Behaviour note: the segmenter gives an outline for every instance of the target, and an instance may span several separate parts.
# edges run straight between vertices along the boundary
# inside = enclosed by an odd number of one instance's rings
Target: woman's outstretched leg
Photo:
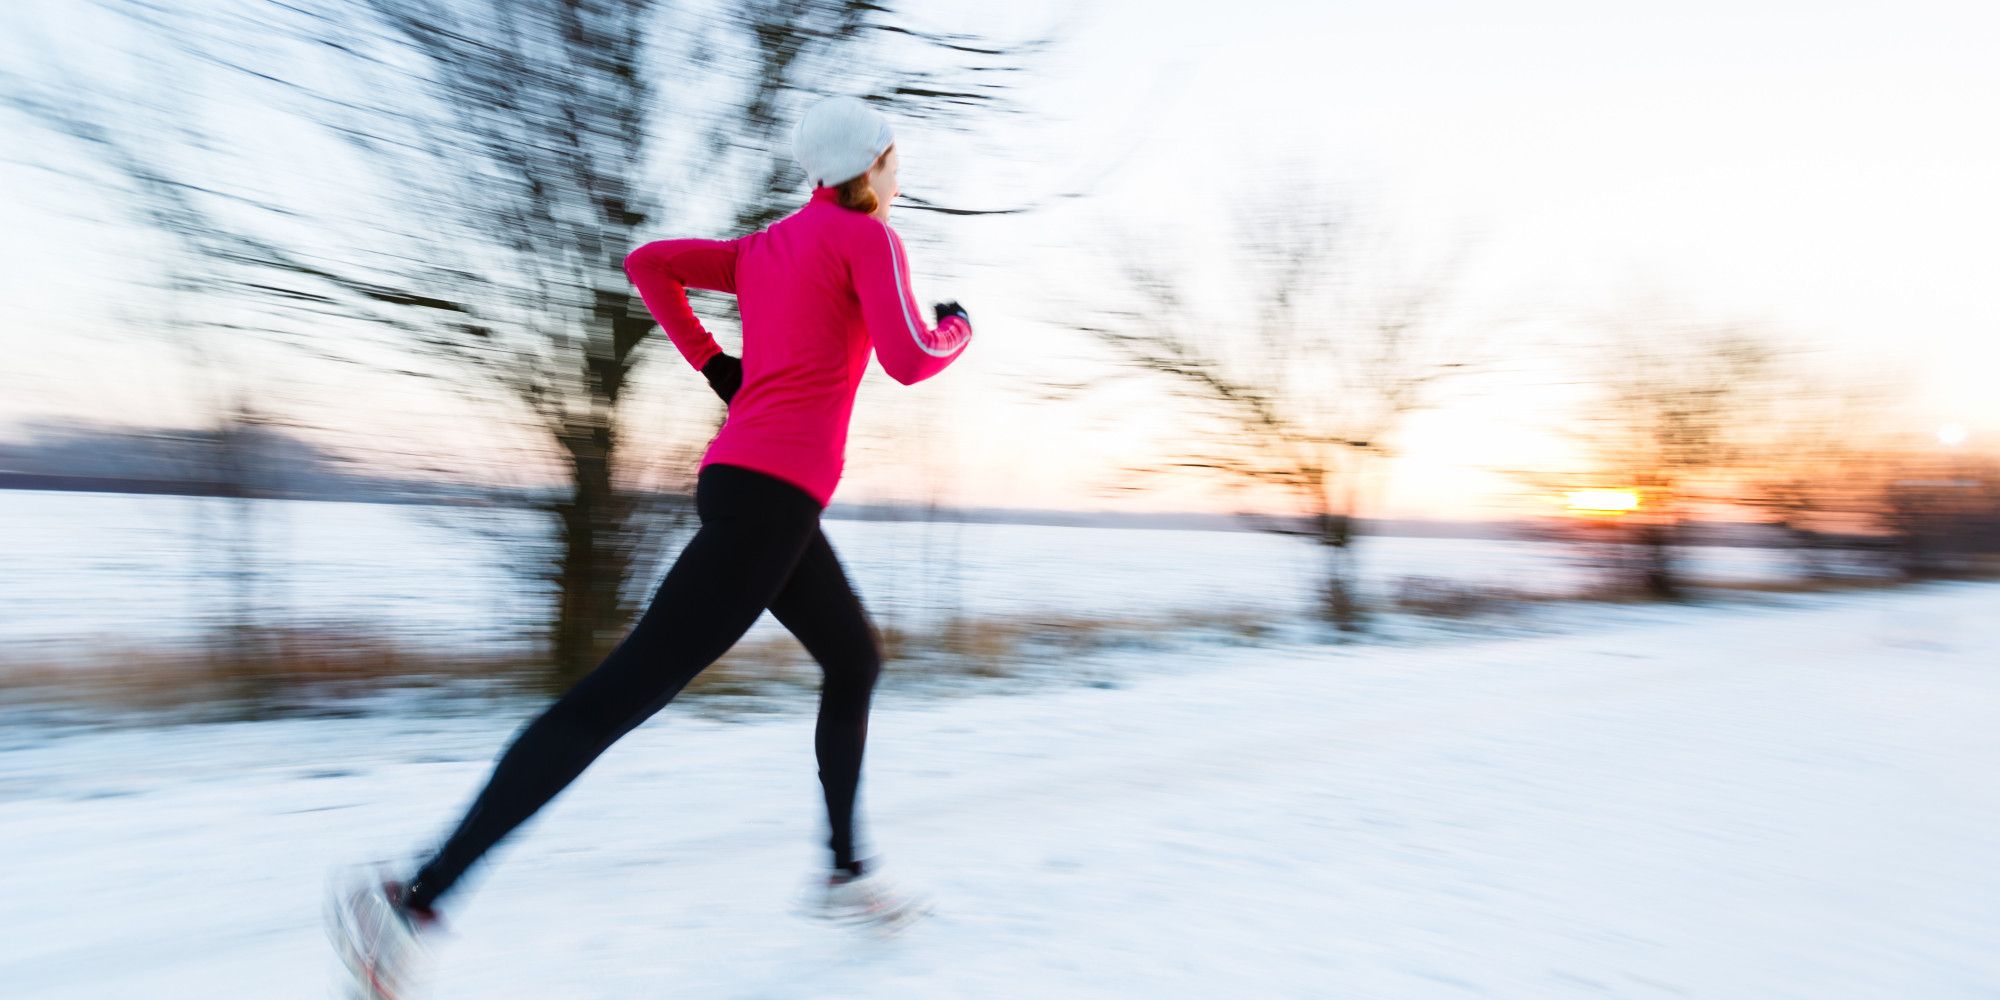
[[[824,534],[816,531],[786,584],[770,605],[771,614],[787,627],[822,667],[824,678],[815,739],[815,746],[830,828],[833,867],[859,874],[852,828],[873,687],[881,669],[880,649],[862,606]]]
[[[668,573],[636,627],[599,666],[522,731],[498,761],[490,779],[451,836],[408,884],[407,906],[429,909],[482,855],[564,789],[611,744],[665,706],[690,680],[730,648],[773,600],[817,534],[818,505],[809,495],[774,478],[728,466],[710,466],[701,473],[696,497],[702,525]]]

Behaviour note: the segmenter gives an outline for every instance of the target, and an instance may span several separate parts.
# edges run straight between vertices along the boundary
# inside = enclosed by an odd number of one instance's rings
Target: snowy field
[[[241,562],[233,555],[232,502],[214,499],[0,491],[0,522],[12,527],[0,577],[0,668],[15,655],[33,663],[92,648],[98,640],[144,645],[189,638],[229,607],[239,578],[258,620],[267,624],[339,625],[420,644],[441,643],[457,648],[523,643],[549,612],[548,594],[515,570],[547,554],[530,543],[542,523],[527,513],[346,503],[250,501],[250,544]],[[1320,552],[1298,539],[1243,531],[1192,531],[828,520],[825,527],[871,611],[884,623],[916,628],[943,614],[1001,617],[1041,614],[1155,618],[1184,611],[1241,610],[1287,618],[1302,612],[1323,569]],[[1552,543],[1448,538],[1365,538],[1360,545],[1365,585],[1388,592],[1407,576],[1559,593],[1576,590],[1593,574],[1587,550]],[[1782,580],[1793,572],[1789,554],[1778,550],[1710,547],[1687,552],[1689,570],[1705,580]],[[658,574],[639,586],[648,597]]]
[[[492,861],[456,900],[436,970],[436,998],[1202,997],[1993,998],[2000,984],[2000,586],[1965,585],[1786,602],[1784,608],[1679,608],[1657,621],[1566,635],[1424,647],[1189,648],[1171,671],[1130,653],[1112,687],[1065,686],[1027,695],[908,700],[884,696],[863,792],[868,834],[901,880],[935,893],[941,912],[895,941],[808,925],[787,909],[817,855],[820,822],[804,707],[730,723],[673,710],[634,733]],[[519,718],[401,719],[395,715],[82,733],[7,732],[0,769],[0,989],[9,998],[325,997],[330,991],[318,896],[330,865],[415,851],[459,809]]]

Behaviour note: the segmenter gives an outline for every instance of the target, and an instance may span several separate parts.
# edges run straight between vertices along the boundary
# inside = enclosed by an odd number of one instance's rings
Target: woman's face
[[[867,175],[869,183],[877,198],[877,208],[871,215],[885,223],[888,219],[893,199],[898,195],[897,176],[899,161],[896,147],[892,144],[870,169]]]

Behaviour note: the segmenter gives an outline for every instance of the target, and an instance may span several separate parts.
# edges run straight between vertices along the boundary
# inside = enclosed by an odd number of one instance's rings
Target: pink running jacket
[[[871,215],[841,207],[834,188],[820,187],[802,209],[765,229],[730,241],[683,239],[650,242],[627,255],[624,268],[651,313],[696,371],[722,351],[687,304],[687,286],[732,293],[738,296],[743,328],[743,382],[701,464],[725,463],[763,472],[802,488],[825,507],[839,482],[854,399],[872,350],[892,379],[911,385],[941,372],[965,349],[973,330],[955,315],[930,328],[911,290],[908,261],[895,231]]]

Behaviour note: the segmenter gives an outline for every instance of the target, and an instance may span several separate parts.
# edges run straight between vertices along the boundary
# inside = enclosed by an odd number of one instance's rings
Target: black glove
[[[701,372],[718,396],[727,404],[741,387],[743,377],[741,361],[737,358],[726,354],[718,354],[702,367]]]
[[[970,325],[969,313],[955,301],[936,303],[934,309],[937,324],[941,325],[948,316],[956,316]]]

